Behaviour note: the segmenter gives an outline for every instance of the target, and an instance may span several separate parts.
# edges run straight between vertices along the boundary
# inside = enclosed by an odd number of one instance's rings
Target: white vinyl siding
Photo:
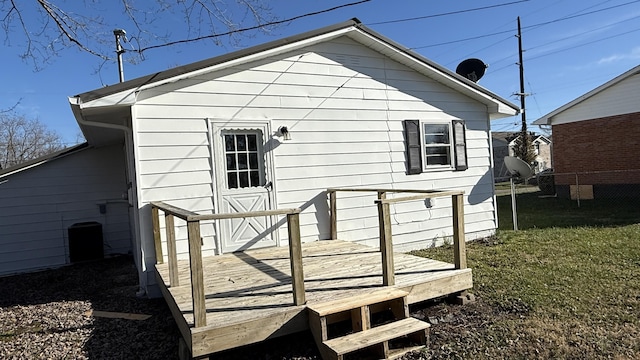
[[[130,253],[131,247],[128,212],[129,208],[127,201],[123,197],[127,190],[124,169],[124,157],[121,145],[100,148],[88,148],[38,166],[2,178],[0,186],[0,275],[15,273],[63,265],[69,262],[68,228],[74,224],[89,221],[102,224],[105,255]],[[105,213],[101,214],[98,207],[105,204]]]
[[[495,225],[488,131],[487,107],[350,39],[343,37],[285,54],[217,72],[197,76],[141,92],[135,105],[136,143],[139,147],[138,167],[141,187],[140,205],[159,199],[201,213],[214,212],[214,179],[206,119],[252,121],[269,120],[273,130],[286,125],[291,135],[291,140],[280,142],[273,138],[265,149],[272,152],[275,164],[275,189],[278,208],[302,207],[301,234],[305,242],[328,238],[329,231],[326,189],[332,187],[403,188],[426,189],[459,189],[465,191],[465,222],[469,238],[494,232]],[[404,138],[402,121],[410,117],[439,122],[465,120],[469,170],[465,171],[442,171],[408,176],[406,172]],[[394,243],[398,248],[425,247],[452,234],[450,198],[437,199],[435,208],[425,209],[424,202],[394,205],[392,209]],[[339,193],[339,238],[373,245],[377,243],[378,225],[374,198],[368,195]],[[213,252],[213,226],[203,234],[205,254]],[[144,242],[152,242],[151,232],[143,229]],[[281,239],[286,239],[286,227],[281,227]],[[420,217],[405,224],[399,220]]]
[[[640,74],[636,74],[594,95],[552,117],[552,124],[555,125],[591,119],[595,119],[624,114],[640,112],[640,103],[637,98],[638,89],[640,88]]]

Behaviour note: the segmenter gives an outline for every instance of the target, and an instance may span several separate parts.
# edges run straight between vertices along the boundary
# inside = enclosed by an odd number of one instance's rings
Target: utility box
[[[102,259],[104,256],[103,243],[102,224],[95,222],[84,222],[71,225],[68,230],[69,248],[70,260],[72,263],[90,260]]]

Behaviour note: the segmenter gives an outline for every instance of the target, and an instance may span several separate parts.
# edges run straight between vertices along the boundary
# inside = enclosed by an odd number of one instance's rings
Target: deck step
[[[394,288],[387,288],[367,294],[364,294],[357,297],[353,297],[344,299],[338,299],[326,302],[311,304],[307,305],[308,309],[320,317],[347,311],[361,307],[379,303],[383,303],[389,301],[402,298],[407,296],[409,292]]]
[[[337,299],[332,301],[307,305],[309,313],[309,324],[319,349],[324,360],[342,360],[344,355],[357,352],[361,350],[373,352],[375,357],[387,359],[397,358],[408,352],[416,349],[415,344],[426,345],[430,324],[409,317],[407,298],[408,292],[394,288],[384,288],[373,292],[355,297]],[[335,338],[330,338],[329,324],[345,321],[351,322],[350,331],[331,335]],[[386,324],[376,326],[372,320],[372,313],[385,312],[393,316]],[[397,339],[405,340],[405,336],[412,341],[413,346],[398,348],[389,345],[391,341]]]
[[[406,318],[382,325],[363,331],[353,333],[337,338],[325,341],[324,344],[327,348],[334,359],[341,359],[343,355],[363,349],[379,347],[375,351],[385,358],[389,358],[391,352],[394,357],[398,357],[406,352],[397,349],[390,352],[388,342],[405,336],[413,336],[415,342],[424,345],[428,336],[429,324],[420,320],[413,318]],[[415,350],[416,346],[412,346],[409,350]]]

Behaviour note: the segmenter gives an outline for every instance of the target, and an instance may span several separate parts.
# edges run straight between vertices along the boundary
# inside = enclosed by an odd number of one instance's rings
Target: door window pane
[[[235,154],[226,154],[227,171],[228,170],[235,170],[237,169],[236,164]]]
[[[235,139],[233,135],[226,135],[224,136],[225,144],[225,149],[228,151],[235,151]]]
[[[238,188],[237,177],[235,172],[229,172],[227,175],[227,179],[228,187],[231,188]]]
[[[253,134],[249,134],[248,136],[247,134],[248,150],[251,151],[256,151],[258,150],[257,141],[257,135]]]
[[[262,185],[264,170],[264,160],[262,157],[262,145],[261,141],[262,137],[261,132],[257,131],[236,131],[224,133],[226,167],[225,169],[227,177],[227,187],[230,189],[238,188],[257,187]]]
[[[249,154],[243,153],[239,153],[238,155],[237,153],[238,159],[238,169],[240,170],[244,170],[248,169],[248,165],[247,156]]]
[[[246,171],[242,171],[240,172],[239,173],[239,187],[241,188],[245,188],[250,186],[249,177],[249,173]]]
[[[246,149],[246,136],[244,135],[236,135],[237,149],[239,151],[245,151]]]
[[[259,182],[260,176],[259,171],[255,171],[255,170],[250,172],[250,180],[251,184],[258,184]]]

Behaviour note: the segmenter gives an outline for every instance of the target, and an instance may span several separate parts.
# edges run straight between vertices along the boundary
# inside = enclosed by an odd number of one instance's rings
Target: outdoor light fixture
[[[278,135],[283,137],[283,140],[291,140],[291,136],[289,131],[287,127],[286,126],[282,126],[278,128]]]

